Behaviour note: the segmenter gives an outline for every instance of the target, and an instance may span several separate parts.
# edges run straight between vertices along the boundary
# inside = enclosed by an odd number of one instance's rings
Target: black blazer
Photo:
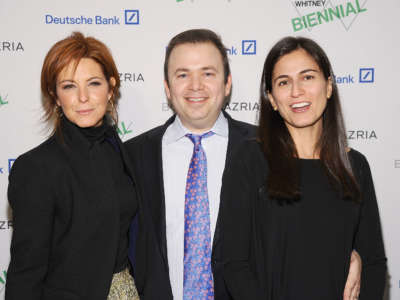
[[[157,127],[130,140],[125,143],[126,148],[134,163],[134,168],[137,175],[138,188],[143,198],[143,203],[148,206],[148,210],[150,214],[149,218],[152,222],[151,226],[153,227],[152,234],[147,230],[147,251],[143,249],[146,245],[142,242],[136,243],[136,255],[135,264],[144,262],[145,260],[142,256],[147,253],[146,280],[135,274],[136,284],[142,299],[148,300],[173,299],[169,278],[166,235],[165,203],[163,177],[162,162],[162,138],[167,128],[174,120],[176,116],[172,116],[164,125]],[[222,274],[223,263],[223,259],[221,255],[221,233],[219,217],[218,217],[213,241],[212,254],[212,268],[214,279],[215,300],[226,300],[231,299],[227,291]],[[232,119],[225,111],[224,114],[228,121],[229,131],[229,139],[228,143],[226,164],[230,163],[232,149],[243,140],[255,135],[255,126]],[[138,238],[144,240],[140,233],[145,231],[140,230]],[[145,274],[140,266],[141,273]],[[133,238],[132,242],[135,243]]]
[[[119,220],[120,216],[118,203],[112,200],[115,193],[115,188],[105,161],[93,160],[91,144],[74,125],[63,122],[63,144],[54,136],[32,150],[20,156],[14,163],[9,179],[8,199],[13,210],[14,231],[11,244],[11,260],[7,274],[5,300],[34,300],[99,300],[107,298],[115,266],[120,232]],[[129,159],[117,134],[114,132],[121,154],[129,175],[134,180]],[[104,170],[103,174],[98,174],[98,170]]]

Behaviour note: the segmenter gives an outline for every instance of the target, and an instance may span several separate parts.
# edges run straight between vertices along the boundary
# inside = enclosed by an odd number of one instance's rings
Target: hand
[[[344,291],[343,296],[343,300],[357,300],[359,296],[360,291],[361,279],[361,273],[362,263],[361,258],[358,253],[354,250],[353,249],[351,256],[349,271]]]

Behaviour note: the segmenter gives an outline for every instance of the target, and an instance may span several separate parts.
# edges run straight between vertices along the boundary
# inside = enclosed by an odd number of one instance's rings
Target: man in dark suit
[[[187,134],[200,135],[212,131],[212,135],[201,141],[207,160],[207,180],[209,215],[209,230],[212,253],[210,259],[213,282],[213,299],[224,300],[232,300],[225,285],[223,277],[223,257],[221,257],[221,228],[218,214],[219,210],[221,184],[225,165],[229,164],[233,148],[243,140],[255,136],[256,130],[255,126],[232,119],[223,109],[231,90],[232,80],[226,50],[219,36],[209,30],[195,29],[180,33],[171,40],[167,48],[164,66],[165,90],[169,103],[175,114],[164,124],[126,142],[127,151],[132,157],[137,175],[139,188],[144,204],[149,206],[148,227],[146,232],[139,231],[139,237],[131,237],[131,248],[134,266],[143,277],[136,276],[135,280],[142,299],[189,299],[185,293],[184,275],[184,260],[186,253],[184,249],[186,235],[185,194],[188,170],[194,147]],[[204,299],[199,296],[194,296],[190,299]],[[131,235],[136,235],[134,224]]]

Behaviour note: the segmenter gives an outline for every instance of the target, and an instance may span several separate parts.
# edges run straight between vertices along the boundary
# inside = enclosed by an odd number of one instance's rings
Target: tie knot
[[[204,138],[206,138],[213,135],[214,133],[211,131],[208,132],[201,135],[191,134],[186,134],[186,138],[187,136],[193,143],[196,146],[201,144],[201,140]]]

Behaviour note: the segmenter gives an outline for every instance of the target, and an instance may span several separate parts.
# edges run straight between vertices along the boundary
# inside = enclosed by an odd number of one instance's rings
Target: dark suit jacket
[[[7,274],[5,300],[20,300],[24,299],[35,300],[99,300],[107,298],[115,266],[120,234],[120,217],[119,204],[113,200],[116,189],[105,161],[94,160],[92,154],[96,146],[91,147],[89,142],[75,126],[63,127],[64,144],[54,136],[32,150],[20,156],[14,163],[9,180],[8,198],[13,211],[14,229],[11,246],[11,260]],[[134,180],[129,160],[116,133],[114,133],[129,175]]]
[[[153,229],[152,232],[147,231],[147,251],[143,249],[144,243],[135,243],[135,237],[132,237],[132,243],[135,244],[137,253],[135,260],[135,265],[145,262],[141,255],[147,253],[147,257],[146,266],[139,267],[140,274],[144,274],[142,267],[146,268],[146,281],[136,274],[135,279],[141,298],[146,300],[173,299],[169,279],[166,234],[165,203],[162,164],[162,138],[167,128],[174,120],[176,116],[172,116],[166,123],[130,140],[125,143],[126,148],[134,163],[134,168],[137,175],[138,188],[143,198],[143,203],[148,206]],[[212,269],[214,278],[215,300],[226,300],[231,299],[226,289],[222,273],[223,271],[223,258],[221,255],[221,233],[219,217],[218,217],[213,241],[212,254]],[[224,113],[228,120],[229,130],[229,139],[228,143],[226,164],[230,163],[232,149],[243,140],[255,135],[255,126],[232,119],[227,113]],[[139,230],[139,238],[144,239],[141,237],[142,230]]]

